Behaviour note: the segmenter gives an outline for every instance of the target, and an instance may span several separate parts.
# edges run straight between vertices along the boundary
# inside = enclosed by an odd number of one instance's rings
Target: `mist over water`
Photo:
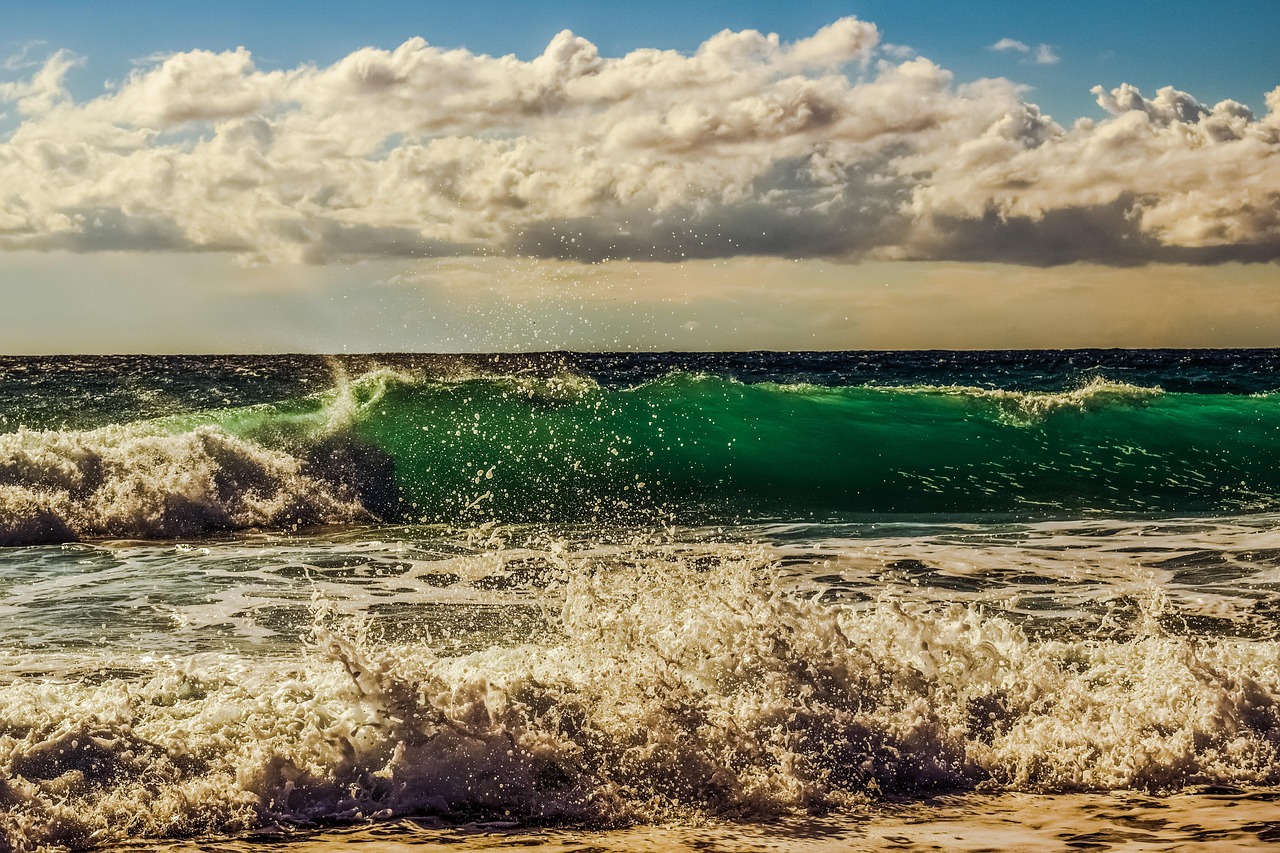
[[[714,843],[771,844],[768,827],[804,822],[814,847],[876,837],[910,808],[912,824],[953,825],[960,810],[1012,809],[1027,796],[1088,836],[1093,818],[1079,797],[1106,793],[1115,802],[1200,803],[1208,826],[1220,797],[1267,797],[1280,780],[1280,553],[1275,446],[1280,414],[1265,353],[786,354],[325,358],[2,360],[0,388],[38,388],[29,406],[8,392],[0,404],[0,730],[0,850],[89,849],[205,836],[255,850],[254,833],[283,833],[316,845],[441,839],[484,848],[477,826],[555,844],[558,832],[594,832],[606,850],[650,824],[664,824],[673,850],[701,825]],[[1195,834],[1147,825],[1142,843],[1192,843]],[[1263,843],[1264,824],[1235,840]]]

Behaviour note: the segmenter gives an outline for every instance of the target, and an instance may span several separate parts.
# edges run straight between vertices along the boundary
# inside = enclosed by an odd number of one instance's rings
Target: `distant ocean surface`
[[[1280,838],[1280,350],[1092,351],[0,358],[0,850],[398,850],[447,843],[462,851],[518,846],[532,850],[1243,849]]]

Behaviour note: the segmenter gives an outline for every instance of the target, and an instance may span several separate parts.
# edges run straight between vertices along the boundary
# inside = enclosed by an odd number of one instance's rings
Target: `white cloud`
[[[327,66],[261,71],[248,51],[189,51],[156,58],[98,98],[76,103],[62,83],[79,59],[58,51],[26,80],[0,84],[0,101],[15,103],[23,120],[0,149],[0,248],[227,251],[251,260],[310,261],[381,255],[525,254],[584,259],[619,257],[662,259],[756,255],[836,258],[983,258],[1024,262],[1273,259],[1280,255],[1280,88],[1261,119],[1231,100],[1210,108],[1170,88],[1149,99],[1130,86],[1096,94],[1111,117],[1063,128],[1023,100],[1023,88],[1003,78],[958,85],[944,68],[881,45],[874,25],[848,17],[794,43],[753,31],[717,33],[692,54],[645,49],[612,59],[566,30],[532,61],[441,49],[415,38],[392,50],[365,48]],[[992,48],[1057,59],[1051,48],[1004,39]]]
[[[1031,49],[1029,45],[1021,41],[1006,37],[1001,39],[992,45],[990,49],[998,52],[1013,51],[1024,54],[1030,52]]]
[[[42,64],[37,60],[31,59],[30,55],[33,50],[48,43],[42,40],[32,40],[21,44],[16,53],[11,54],[0,63],[0,68],[9,71],[14,71],[37,67]]]
[[[1037,46],[1034,60],[1036,64],[1046,65],[1060,63],[1060,57],[1056,52],[1054,46],[1043,43]]]
[[[1011,52],[1026,55],[1024,62],[1042,65],[1050,65],[1060,63],[1060,58],[1054,46],[1046,43],[1039,44],[1034,50],[1025,42],[1006,37],[992,44],[989,49],[998,52]]]
[[[38,115],[50,112],[55,107],[70,98],[62,82],[70,70],[83,64],[83,60],[70,51],[60,50],[52,54],[29,80],[14,82],[0,83],[0,102],[16,102],[20,112],[26,115]]]

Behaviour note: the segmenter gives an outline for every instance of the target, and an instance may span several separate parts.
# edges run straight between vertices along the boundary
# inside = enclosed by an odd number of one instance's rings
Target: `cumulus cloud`
[[[108,249],[233,252],[247,259],[316,262],[360,256],[514,254],[588,260],[619,258],[670,260],[748,255],[832,258],[971,258],[1024,263],[1269,260],[1280,256],[1280,88],[1261,117],[1232,100],[1209,106],[1171,88],[1148,98],[1131,86],[1094,91],[1107,117],[1062,127],[1025,100],[1023,87],[1002,78],[958,84],[946,69],[881,41],[874,24],[847,17],[793,43],[754,30],[718,33],[691,54],[648,49],[605,58],[589,40],[564,31],[531,61],[442,49],[416,37],[391,50],[363,48],[328,66],[261,71],[247,50],[180,52],[146,61],[96,99],[75,103],[62,82],[80,61],[67,51],[54,53],[26,79],[0,83],[0,101],[15,104],[22,121],[0,148],[0,248],[87,251]],[[1053,50],[1004,39],[991,47],[1056,62]]]
[[[0,102],[15,102],[23,115],[40,115],[50,112],[54,106],[70,98],[63,84],[64,79],[70,70],[83,64],[83,60],[70,51],[60,50],[53,53],[30,79],[23,81],[0,83]],[[25,54],[20,54],[10,59],[20,58]]]

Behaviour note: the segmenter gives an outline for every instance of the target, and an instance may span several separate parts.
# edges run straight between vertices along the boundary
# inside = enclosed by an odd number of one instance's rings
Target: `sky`
[[[332,2],[7,2],[0,6],[0,353],[807,349],[1280,346],[1280,68],[1273,59],[1280,3],[962,3],[913,0],[700,3]]]

